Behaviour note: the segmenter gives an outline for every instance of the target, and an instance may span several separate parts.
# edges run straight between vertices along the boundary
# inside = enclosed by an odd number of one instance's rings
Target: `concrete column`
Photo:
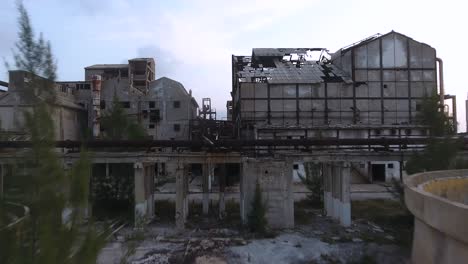
[[[341,168],[341,174],[340,172],[341,180],[341,204],[340,221],[341,225],[346,226],[350,226],[351,224],[351,216],[350,193],[350,188],[351,168],[350,163],[346,162],[347,163],[343,163],[343,165]]]
[[[338,219],[341,205],[340,202],[340,174],[339,176],[340,171],[338,167],[337,168],[337,163],[333,163],[332,166],[332,183],[333,189],[332,193],[333,199],[333,205],[332,216],[334,219]]]
[[[241,217],[244,224],[246,224],[248,216],[251,210],[251,206],[255,191],[256,184],[258,180],[262,193],[262,198],[266,207],[266,217],[268,224],[271,228],[290,228],[294,227],[294,202],[292,190],[292,177],[293,167],[292,162],[269,158],[260,159],[248,158],[244,158],[242,161],[241,177],[240,202]]]
[[[4,180],[5,170],[5,166],[4,164],[0,164],[0,200],[4,199],[3,198],[4,188]]]
[[[324,186],[324,204],[325,214],[328,216],[332,215],[331,214],[332,207],[331,205],[332,199],[331,186],[330,182],[331,182],[329,169],[330,167],[328,163],[323,163],[322,166],[322,174]]]
[[[135,211],[134,222],[136,227],[141,227],[146,220],[147,214],[147,206],[145,194],[144,167],[142,163],[138,162],[134,164],[134,197]],[[108,164],[106,164],[106,175],[108,172]]]
[[[184,182],[183,187],[184,185],[184,190],[183,190],[185,198],[184,201],[184,210],[185,220],[187,220],[189,213],[189,201],[188,197],[189,191],[189,182],[191,171],[191,165],[190,167],[187,163],[183,168]]]
[[[219,169],[219,198],[218,202],[219,206],[219,217],[220,219],[224,219],[225,215],[225,195],[226,175],[226,165],[224,164],[220,164]]]
[[[186,165],[184,164],[178,164],[175,171],[176,181],[176,201],[175,205],[176,209],[175,216],[176,228],[179,230],[183,230],[185,227],[185,222],[187,217],[188,211],[187,187],[188,183],[187,178],[187,173],[186,175],[187,170],[185,169]]]
[[[211,168],[210,164],[205,163],[204,165],[203,163],[202,174],[202,191],[203,189],[202,199],[203,213],[204,215],[208,215],[209,211],[209,176]]]

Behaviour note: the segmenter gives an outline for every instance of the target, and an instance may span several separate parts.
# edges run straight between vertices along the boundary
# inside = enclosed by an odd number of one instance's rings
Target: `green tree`
[[[262,234],[266,234],[267,221],[265,217],[266,213],[266,207],[263,201],[262,195],[262,191],[258,180],[257,180],[255,188],[254,198],[253,199],[250,212],[248,216],[248,226],[251,232],[256,232]]]
[[[125,139],[144,139],[146,136],[146,132],[144,128],[138,123],[127,116],[124,109],[118,99],[116,95],[114,95],[112,105],[109,111],[101,117],[101,124],[105,130],[104,135],[105,138],[116,140]]]
[[[421,105],[421,110],[418,114],[418,118],[422,124],[428,126],[430,132],[430,136],[436,137],[440,137],[447,136],[455,134],[455,125],[451,119],[449,119],[447,115],[442,110],[440,106],[439,97],[437,94],[433,94],[432,96],[424,98]]]
[[[306,175],[302,175],[298,170],[298,175],[302,182],[310,192],[307,196],[308,200],[312,205],[322,207],[323,205],[323,192],[324,194],[323,185],[323,178],[320,174],[320,167],[318,164],[308,163],[304,164],[306,171]]]
[[[430,97],[425,98],[422,103],[418,117],[422,124],[428,126],[430,134],[430,140],[423,152],[419,153],[414,153],[412,157],[406,162],[405,170],[410,174],[426,171],[442,170],[449,169],[453,164],[457,163],[456,158],[458,152],[462,144],[457,140],[453,139],[455,132],[455,124],[441,109],[438,96],[435,94]]]
[[[32,145],[17,162],[13,177],[9,177],[12,184],[20,195],[14,197],[6,195],[0,201],[1,206],[0,219],[7,219],[8,213],[4,206],[7,201],[14,201],[29,207],[29,215],[25,220],[12,228],[0,228],[0,263],[41,263],[95,263],[97,256],[105,241],[103,234],[98,234],[90,223],[84,224],[83,219],[88,197],[88,190],[91,167],[88,153],[82,149],[79,160],[67,170],[59,158],[58,153],[54,145],[55,136],[54,123],[51,117],[54,110],[51,103],[54,98],[54,83],[56,75],[56,65],[53,58],[50,44],[41,37],[36,41],[34,35],[28,14],[22,3],[18,2],[20,32],[14,55],[16,68],[47,77],[47,82],[40,78],[32,78],[23,96],[30,96],[31,111],[24,111],[25,129],[31,139]]]

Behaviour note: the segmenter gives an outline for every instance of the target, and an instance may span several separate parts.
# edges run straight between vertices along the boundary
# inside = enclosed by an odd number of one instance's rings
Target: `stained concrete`
[[[429,182],[440,181],[456,177],[468,178],[468,170],[453,170],[451,171],[443,171],[427,172],[413,175],[405,179],[405,202],[408,208],[415,217],[415,225],[413,242],[412,259],[412,263],[426,263],[430,264],[434,263],[467,263],[468,259],[468,227],[467,223],[468,215],[468,205],[447,199],[426,191],[424,185]]]
[[[292,190],[292,175],[293,167],[292,162],[281,160],[276,160],[272,158],[257,159],[249,158],[244,158],[242,162],[241,184],[240,188],[241,192],[240,206],[241,210],[241,216],[243,223],[247,223],[248,215],[251,210],[251,205],[254,196],[256,183],[258,182],[262,191],[262,194],[267,211],[266,216],[269,226],[273,228],[290,228],[294,227],[294,202]]]
[[[344,226],[350,226],[351,224],[350,185],[351,174],[349,162],[331,162],[323,164],[324,198],[324,207],[327,215],[339,221]]]

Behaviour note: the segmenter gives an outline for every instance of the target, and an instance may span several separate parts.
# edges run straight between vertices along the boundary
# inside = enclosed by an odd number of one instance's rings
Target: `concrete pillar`
[[[224,219],[225,215],[225,195],[226,175],[226,165],[224,164],[220,164],[219,169],[219,198],[218,202],[219,206],[219,217],[220,219]]]
[[[4,164],[0,164],[0,200],[4,199],[3,198],[4,188],[4,180],[5,170],[5,166]]]
[[[322,174],[324,186],[324,205],[325,213],[327,216],[331,216],[332,210],[332,199],[331,184],[330,165],[327,163],[323,163],[322,166]]]
[[[183,164],[178,164],[175,171],[176,181],[176,201],[175,205],[176,209],[175,216],[176,228],[179,230],[183,230],[185,227],[185,222],[187,218],[188,212],[188,203],[187,194],[188,190],[187,169],[186,170],[187,165]]]
[[[146,222],[147,214],[147,206],[145,194],[144,167],[142,163],[138,162],[134,164],[134,199],[135,209],[134,213],[135,213],[134,219],[135,227],[141,227]],[[108,172],[108,164],[106,164],[106,175]]]
[[[347,162],[342,165],[340,174],[341,178],[340,183],[341,181],[341,204],[340,221],[341,225],[346,226],[350,226],[351,224],[351,215],[350,192],[350,188],[351,168],[350,163]]]
[[[333,163],[332,168],[332,183],[333,189],[332,193],[333,199],[333,205],[332,216],[334,219],[338,219],[341,205],[340,202],[340,171],[336,163]]]
[[[202,198],[203,215],[208,215],[209,211],[209,177],[211,168],[211,164],[205,163],[203,164],[202,173],[202,192],[203,190]]]
[[[246,224],[248,216],[251,210],[251,206],[255,191],[256,184],[258,179],[262,192],[262,198],[266,207],[266,217],[268,224],[271,228],[294,228],[294,202],[292,190],[292,181],[293,167],[292,162],[269,158],[260,159],[250,158],[245,158],[242,160],[240,198],[240,203],[241,217],[244,224]]]

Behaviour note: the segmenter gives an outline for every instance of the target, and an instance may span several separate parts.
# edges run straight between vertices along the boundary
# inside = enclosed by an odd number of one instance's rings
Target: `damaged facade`
[[[330,55],[325,49],[309,48],[288,49],[284,48],[253,48],[251,56],[232,56],[232,109],[232,119],[235,125],[238,138],[259,139],[356,138],[402,138],[427,136],[428,129],[420,123],[418,112],[425,97],[431,96],[437,93],[437,67],[436,50],[428,45],[414,40],[402,34],[393,31],[384,35],[376,35],[341,49]],[[396,162],[381,162],[373,164],[369,163],[352,164],[357,175],[364,175],[371,181],[375,180],[384,181],[400,174],[400,164]],[[443,94],[440,104],[444,105]]]
[[[201,176],[203,213],[209,214],[211,186],[216,182],[219,195],[219,214],[222,219],[225,209],[224,196],[225,188],[232,178],[239,178],[239,203],[241,219],[245,223],[249,214],[256,182],[260,183],[265,199],[268,223],[273,227],[294,227],[294,199],[292,191],[293,180],[306,173],[305,164],[315,163],[317,170],[314,174],[324,178],[324,201],[327,215],[337,219],[346,227],[351,224],[349,187],[352,180],[370,182],[402,177],[404,160],[400,154],[402,146],[345,146],[262,146],[215,149],[214,142],[227,139],[239,142],[252,140],[349,139],[402,139],[428,136],[428,128],[420,123],[418,112],[425,97],[439,93],[441,106],[446,104],[442,78],[438,78],[438,70],[442,66],[434,48],[393,31],[384,35],[377,35],[343,48],[332,54],[322,48],[255,48],[250,56],[232,56],[232,99],[226,103],[227,121],[216,120],[216,112],[211,107],[211,100],[204,98],[199,112],[197,102],[181,83],[165,77],[155,79],[155,61],[149,58],[130,59],[127,64],[99,64],[86,67],[84,81],[57,83],[56,88],[63,93],[75,111],[84,114],[74,117],[59,111],[59,118],[65,116],[74,123],[60,121],[60,130],[73,132],[62,133],[60,139],[80,139],[79,128],[80,121],[98,139],[104,136],[107,128],[100,126],[99,119],[112,105],[116,97],[128,116],[143,125],[149,137],[158,140],[188,140],[208,142],[214,148],[198,149],[187,146],[176,148],[160,148],[135,153],[96,153],[94,160],[107,177],[117,170],[118,164],[126,164],[128,170],[133,171],[135,216],[154,216],[154,182],[164,176],[175,178],[176,195],[175,200],[176,227],[183,228],[188,214],[189,181]],[[10,72],[10,90],[0,97],[0,112],[3,130],[20,131],[20,126],[15,127],[12,120],[18,120],[14,109],[19,103],[10,103],[7,98],[14,98],[15,85],[26,77],[16,77],[17,72]]]
[[[105,132],[105,128],[100,126],[94,127],[95,123],[99,124],[99,120],[112,106],[114,98],[120,103],[128,117],[140,123],[145,129],[148,136],[153,139],[190,139],[189,121],[196,118],[198,105],[191,93],[187,91],[181,83],[165,77],[155,80],[155,63],[153,59],[147,58],[130,59],[128,64],[103,64],[93,65],[85,68],[85,81],[73,81],[57,82],[54,86],[57,96],[57,101],[54,119],[57,125],[57,140],[78,140],[82,138],[90,131],[97,129],[94,133],[94,137],[101,138]],[[2,129],[11,134],[24,134],[24,130],[21,110],[28,107],[22,100],[17,91],[22,89],[24,82],[28,80],[28,73],[20,71],[10,71],[10,80],[8,92],[0,95],[0,117],[2,121]],[[96,89],[96,76],[99,76],[99,90]]]

